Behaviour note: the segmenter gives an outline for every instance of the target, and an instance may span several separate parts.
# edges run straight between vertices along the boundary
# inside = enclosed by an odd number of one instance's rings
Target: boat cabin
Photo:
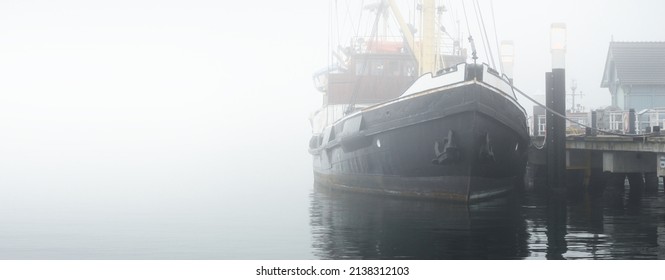
[[[402,94],[413,82],[417,78],[416,63],[412,56],[407,54],[365,54],[352,57],[347,71],[339,73],[331,73],[328,78],[328,91],[324,99],[325,105],[346,104],[372,104],[396,98]]]

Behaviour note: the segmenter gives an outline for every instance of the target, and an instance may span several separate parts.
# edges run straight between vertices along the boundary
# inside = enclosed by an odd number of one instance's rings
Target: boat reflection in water
[[[315,185],[310,212],[314,255],[323,259],[521,259],[528,256],[526,223],[519,213],[519,203],[508,203],[514,198],[508,197],[481,204],[456,204],[439,201],[419,200],[358,194],[331,190],[322,185]]]
[[[482,203],[457,204],[434,200],[420,200],[342,192],[328,190],[325,186],[317,185],[312,194],[310,216],[313,241],[313,253],[316,257],[326,259],[665,259],[665,192],[662,185],[651,191],[627,186],[605,187],[603,194],[560,197],[532,189]]]

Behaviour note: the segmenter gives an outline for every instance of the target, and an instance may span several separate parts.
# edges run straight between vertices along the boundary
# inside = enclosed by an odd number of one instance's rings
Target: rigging
[[[485,55],[490,59],[487,61],[491,63],[492,68],[496,69],[496,65],[494,60],[494,56],[492,52],[485,25],[484,20],[480,6],[477,0],[473,1],[474,6],[474,10],[476,14],[476,20],[479,21],[479,25],[480,31],[483,36],[481,37],[485,51]]]
[[[499,44],[498,36],[497,32],[495,16],[493,5],[493,0],[490,0],[490,6],[492,18],[492,23],[494,31],[495,42],[499,59],[498,67],[501,73],[504,73],[503,66],[501,62],[501,48]]]
[[[474,62],[474,64],[476,64],[478,57],[477,58],[477,53],[475,45],[473,38],[471,34],[470,26],[468,20],[468,18],[465,6],[464,1],[462,1],[462,5],[468,33],[469,35],[468,39],[469,41],[472,52],[472,58]]]

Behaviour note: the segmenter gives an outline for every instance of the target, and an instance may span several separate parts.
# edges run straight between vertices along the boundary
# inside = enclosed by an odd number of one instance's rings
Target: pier
[[[552,71],[545,73],[546,104],[541,104],[520,91],[516,91],[539,106],[534,108],[532,144],[529,151],[527,178],[536,185],[544,185],[554,193],[560,194],[583,190],[602,191],[607,186],[623,187],[627,178],[632,190],[658,190],[660,178],[665,178],[665,134],[660,132],[665,120],[665,109],[658,100],[664,100],[665,86],[662,79],[665,74],[665,68],[651,57],[665,58],[665,42],[611,42],[601,87],[609,89],[612,96],[612,106],[587,113],[576,111],[573,104],[570,111],[566,111],[566,76],[565,64],[566,42],[566,24],[553,23],[550,32],[552,60]],[[571,88],[574,97],[577,86],[574,82]],[[576,129],[567,130],[569,125]],[[539,179],[545,182],[534,182]]]
[[[631,187],[645,188],[649,190],[657,190],[659,183],[659,178],[665,177],[665,135],[656,134],[647,136],[643,135],[627,136],[602,135],[566,136],[565,147],[565,187],[570,190],[582,186],[591,191],[607,186],[623,186],[627,177]],[[546,166],[546,149],[539,149],[532,147],[529,154],[529,165],[533,172],[538,172]],[[543,143],[543,137],[534,137],[532,141]]]

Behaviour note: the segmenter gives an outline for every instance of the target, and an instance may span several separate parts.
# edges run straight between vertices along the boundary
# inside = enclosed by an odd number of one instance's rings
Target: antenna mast
[[[573,79],[571,83],[571,93],[568,95],[571,95],[572,99],[572,106],[570,111],[572,112],[576,112],[577,110],[575,102],[575,97],[578,96],[582,97],[583,96],[582,92],[578,93],[576,93],[577,87],[577,80],[575,79]]]

